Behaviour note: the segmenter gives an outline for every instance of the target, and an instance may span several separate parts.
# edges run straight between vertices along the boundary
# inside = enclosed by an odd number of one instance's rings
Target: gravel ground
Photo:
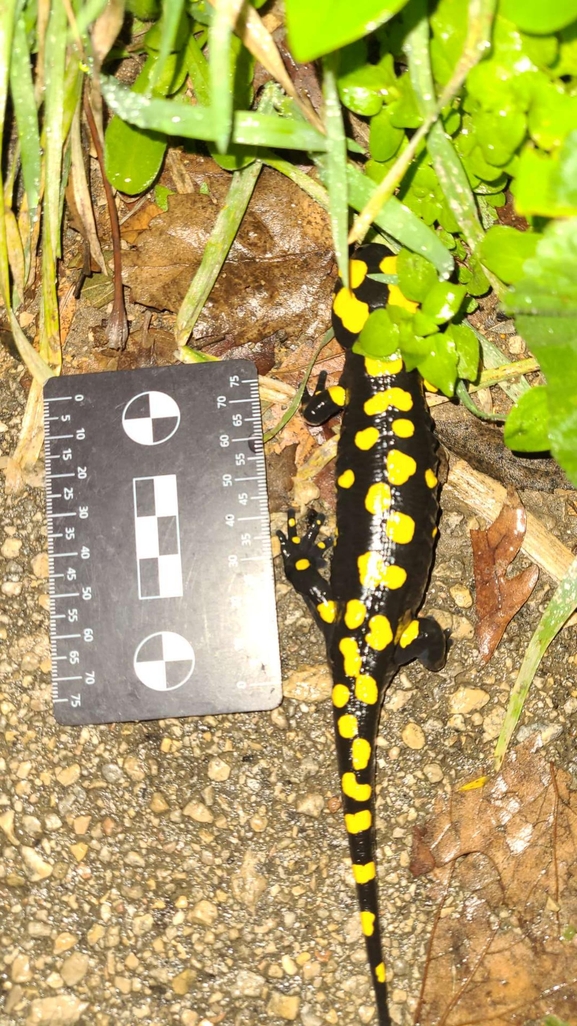
[[[58,726],[50,705],[46,536],[42,470],[38,468],[22,496],[0,498],[0,1025],[49,1023],[257,1026],[374,1023],[374,1011],[338,799],[327,672],[319,632],[278,573],[278,600],[285,683],[285,704],[269,713],[73,728]],[[519,661],[553,585],[543,576],[488,667],[479,667],[473,634],[472,570],[468,535],[472,513],[444,504],[440,541],[427,608],[451,629],[454,643],[445,671],[433,676],[414,663],[397,676],[388,696],[382,720],[378,762],[379,868],[394,1023],[411,1024],[433,912],[426,878],[413,879],[408,869],[413,825],[425,819],[437,794],[481,770],[492,749]],[[577,774],[577,761],[571,745],[577,707],[574,633],[569,629],[554,643],[531,692],[519,738],[540,730],[553,759]],[[0,359],[1,468],[16,442],[25,400],[16,363],[6,353]],[[567,544],[574,545],[577,520],[565,507],[566,495],[541,495],[524,499]]]

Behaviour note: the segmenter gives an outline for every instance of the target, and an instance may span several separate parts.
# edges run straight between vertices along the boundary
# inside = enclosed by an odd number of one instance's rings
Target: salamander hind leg
[[[287,516],[287,534],[277,530],[286,577],[295,589],[306,601],[318,625],[327,638],[336,617],[336,607],[331,595],[330,585],[320,572],[324,565],[325,557],[333,541],[327,538],[319,539],[319,533],[325,518],[322,514],[311,511],[307,519],[308,526],[302,536],[298,533],[294,510],[290,509]]]
[[[449,631],[443,630],[433,617],[423,617],[411,620],[402,633],[398,642],[395,653],[395,661],[399,667],[417,659],[430,671],[439,671],[445,664],[447,655],[450,645]]]

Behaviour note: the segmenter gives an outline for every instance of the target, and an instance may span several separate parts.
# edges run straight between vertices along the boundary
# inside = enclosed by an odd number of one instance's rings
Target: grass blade
[[[166,61],[174,46],[184,6],[184,0],[170,0],[170,2],[164,2],[160,21],[161,31],[160,45],[158,59],[153,69],[148,89],[153,90],[164,68]]]
[[[494,753],[494,766],[497,771],[501,766],[514,731],[520,718],[528,691],[539,665],[548,647],[571,614],[577,607],[577,560],[574,560],[566,575],[557,588],[547,606],[526,650],[525,655],[514,686],[511,693],[505,718]]]
[[[36,210],[38,206],[40,193],[41,163],[40,138],[37,113],[31,69],[31,59],[23,17],[21,16],[15,24],[10,69],[10,88],[17,126],[22,170],[22,177],[31,219],[34,220]]]
[[[3,150],[5,117],[7,98],[16,3],[15,0],[0,0],[0,154]],[[3,183],[0,183],[0,288],[6,309],[11,309],[9,264],[5,220],[5,204]]]
[[[426,257],[436,268],[443,278],[448,278],[454,267],[453,258],[434,231],[426,225],[411,211],[393,196],[381,207],[373,218],[373,222],[391,237],[407,248]],[[347,168],[349,191],[349,203],[355,210],[362,211],[368,207],[375,189],[374,184],[356,167],[350,164]]]
[[[233,120],[234,79],[233,52],[231,48],[231,37],[244,0],[216,0],[215,13],[209,28],[209,40],[210,60],[209,65],[211,108],[214,125],[214,140],[220,153],[225,153],[230,145]]]
[[[348,233],[347,147],[340,102],[337,86],[338,54],[332,54],[323,60],[323,92],[325,103],[325,121],[328,145],[326,163],[326,176],[329,199],[329,214],[331,222],[334,249],[340,276],[345,288],[349,287]]]
[[[152,97],[141,96],[124,87],[111,77],[101,76],[102,94],[112,112],[117,114],[125,120],[140,127],[160,131],[168,135],[177,135],[182,137],[215,142],[214,116],[211,108]],[[236,111],[233,119],[232,142],[249,146],[264,146],[302,150],[308,152],[326,151],[326,139],[309,124],[280,116],[252,111]]]

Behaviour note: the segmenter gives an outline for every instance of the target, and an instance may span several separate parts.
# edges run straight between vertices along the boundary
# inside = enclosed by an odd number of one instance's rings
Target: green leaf
[[[466,295],[466,287],[448,282],[437,282],[428,293],[422,304],[422,312],[428,316],[433,318],[437,324],[442,324],[452,319],[458,311]]]
[[[455,345],[458,359],[457,368],[458,377],[474,382],[478,377],[480,357],[480,348],[478,340],[471,328],[465,323],[453,323],[446,328],[445,337],[451,338]]]
[[[438,282],[437,274],[432,264],[418,253],[413,253],[403,248],[397,258],[397,271],[399,279],[399,286],[404,296],[408,299],[419,303],[423,302],[431,290]],[[426,333],[418,330],[418,335]]]
[[[354,5],[347,0],[316,0],[315,4],[307,0],[287,0],[286,5],[287,28],[290,47],[295,59],[303,64],[359,39],[387,21],[405,5],[408,0],[390,0],[386,3],[381,0],[358,0]]]
[[[405,136],[404,129],[395,127],[391,124],[391,107],[385,107],[375,116],[371,118],[369,137],[369,147],[372,158],[380,162],[387,161],[396,154]]]
[[[526,32],[544,35],[555,32],[568,25],[577,18],[577,0],[556,0],[550,3],[546,3],[541,0],[501,0],[500,11],[502,16],[511,20],[517,27]]]
[[[577,96],[566,93],[563,82],[555,83],[545,80],[539,82],[533,90],[533,99],[528,116],[528,127],[529,133],[534,142],[542,149],[550,151],[555,149],[561,145],[570,131],[577,129]]]
[[[126,5],[127,11],[135,15],[135,17],[142,21],[151,21],[159,16],[161,8],[160,0],[126,0]]]
[[[390,88],[396,83],[392,54],[386,53],[377,65],[368,63],[366,41],[359,41],[341,50],[338,81],[339,95],[344,106],[362,116],[373,116],[381,110],[383,100],[388,97]]]
[[[414,327],[416,335],[426,337],[439,331],[439,327],[434,319],[422,313],[421,309],[414,312]]]
[[[507,164],[513,154],[525,137],[527,125],[525,114],[510,107],[502,107],[498,112],[479,113],[475,119],[476,133],[485,160],[491,165],[501,166]]]
[[[577,217],[566,221],[553,222],[547,226],[537,245],[536,254],[524,264],[524,275],[504,297],[503,304],[508,313],[515,314],[551,315],[559,317],[560,326],[562,317],[577,317],[577,282],[574,272],[577,261]]]
[[[504,440],[509,449],[520,452],[540,452],[549,450],[549,406],[546,386],[537,386],[532,388],[521,397],[511,410],[507,418],[504,428]]]
[[[154,28],[160,28],[160,43],[158,55],[158,62],[153,69],[150,82],[151,90],[157,89],[164,96],[163,90],[158,88],[160,79],[164,72],[166,62],[170,54],[184,49],[190,30],[190,26],[184,10],[184,0],[171,0],[171,4],[164,4],[161,18]]]
[[[483,264],[504,282],[510,284],[520,279],[523,274],[523,266],[525,261],[534,255],[541,236],[535,233],[523,232],[511,227],[502,225],[495,225],[488,230],[478,250],[478,255]]]
[[[391,318],[389,309],[375,309],[369,316],[358,338],[353,346],[353,351],[365,355],[376,357],[385,357],[389,356],[398,350],[400,338],[400,328]]]
[[[118,117],[114,117],[108,124],[105,135],[105,164],[107,177],[114,188],[128,195],[138,195],[150,187],[159,173],[167,146],[166,136],[161,133],[145,131],[125,122]]]
[[[423,378],[438,388],[450,398],[454,395],[457,376],[457,370],[458,358],[455,343],[446,333],[440,333],[427,338],[430,348],[430,353],[423,359],[419,360],[417,365],[420,373]]]

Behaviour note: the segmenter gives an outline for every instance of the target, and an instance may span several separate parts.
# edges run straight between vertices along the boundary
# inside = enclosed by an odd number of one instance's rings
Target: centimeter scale
[[[55,716],[62,724],[85,724],[269,709],[281,701],[281,679],[258,380],[255,365],[243,360],[50,378],[45,387],[45,445],[51,615],[52,684]]]

